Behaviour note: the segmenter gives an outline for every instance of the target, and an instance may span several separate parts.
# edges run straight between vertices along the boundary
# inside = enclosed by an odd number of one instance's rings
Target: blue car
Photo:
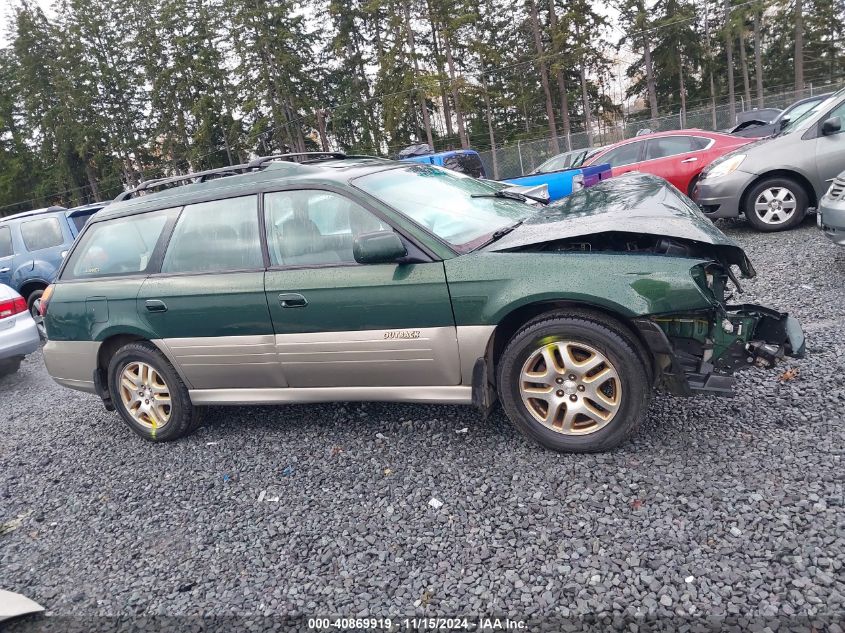
[[[557,169],[504,180],[501,182],[526,187],[547,186],[549,201],[555,201],[569,195],[574,191],[591,186],[612,176],[610,164],[602,164],[594,166],[574,168],[570,167]],[[403,161],[437,165],[478,178],[487,178],[479,153],[472,149],[452,150],[436,153],[426,143],[407,147],[399,153],[398,158]]]
[[[406,149],[399,153],[399,159],[404,161],[435,165],[443,167],[478,178],[487,178],[479,153],[474,150],[451,150],[437,153],[433,153],[428,145],[417,145]],[[426,151],[426,147],[429,153],[422,153]]]
[[[41,318],[39,313],[40,299],[45,289],[54,279],[57,271],[70,246],[90,217],[105,205],[101,203],[69,209],[62,207],[49,207],[0,218],[0,284],[8,285],[22,296],[40,328]]]

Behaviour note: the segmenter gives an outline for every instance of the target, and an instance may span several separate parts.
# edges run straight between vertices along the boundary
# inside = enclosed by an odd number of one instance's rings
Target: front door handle
[[[296,293],[284,293],[279,295],[279,302],[283,308],[304,307],[309,303],[303,295]]]
[[[697,162],[699,159],[696,157],[691,157],[681,161],[681,163],[690,163]]]
[[[159,300],[146,300],[145,304],[146,308],[149,312],[158,313],[162,313],[167,311],[167,306],[163,301]]]
[[[8,267],[3,267],[5,268],[0,269],[0,273],[6,273],[10,272],[10,268]]]

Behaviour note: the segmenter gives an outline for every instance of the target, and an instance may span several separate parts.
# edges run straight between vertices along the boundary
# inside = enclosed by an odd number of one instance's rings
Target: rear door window
[[[693,144],[691,137],[683,136],[669,136],[648,140],[645,160],[653,160],[672,156],[690,152],[700,148]]]
[[[156,246],[169,217],[174,211],[168,210],[121,218],[92,225],[83,236],[78,246],[71,255],[64,273],[61,279],[85,279],[112,276],[136,274],[146,272],[150,265]]]
[[[26,249],[31,252],[59,246],[64,243],[64,238],[59,221],[56,217],[49,217],[22,223],[20,226],[21,235]]]
[[[257,196],[253,195],[188,205],[183,210],[170,241],[162,266],[162,273],[186,273],[220,271],[255,270],[264,268],[259,229]]]
[[[0,227],[0,259],[14,255],[13,244],[12,246],[11,230],[9,226]]]

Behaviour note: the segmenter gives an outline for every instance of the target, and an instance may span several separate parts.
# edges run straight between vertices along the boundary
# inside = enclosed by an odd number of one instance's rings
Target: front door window
[[[333,192],[317,190],[300,190],[271,193],[265,196],[265,218],[271,266],[306,266],[354,264],[353,239],[362,233],[388,229],[379,219],[354,201]]]

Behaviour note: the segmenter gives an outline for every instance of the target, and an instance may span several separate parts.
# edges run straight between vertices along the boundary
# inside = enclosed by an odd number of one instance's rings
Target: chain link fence
[[[556,153],[551,137],[510,143],[491,150],[479,152],[483,164],[488,177],[507,179],[530,173],[541,164],[558,153],[590,147],[598,147],[614,143],[635,136],[640,130],[665,131],[693,128],[719,131],[728,130],[736,124],[731,120],[729,103],[722,103],[713,108],[709,106],[688,110],[683,118],[680,113],[655,119],[621,120],[614,124],[602,125],[594,132],[591,145],[586,132],[557,136],[558,148]],[[791,90],[767,93],[764,98],[764,107],[784,109],[796,101],[806,97],[835,91],[839,87],[838,83],[811,86],[801,91]],[[743,96],[736,96],[735,105],[737,114],[756,109],[756,100],[748,104]]]

